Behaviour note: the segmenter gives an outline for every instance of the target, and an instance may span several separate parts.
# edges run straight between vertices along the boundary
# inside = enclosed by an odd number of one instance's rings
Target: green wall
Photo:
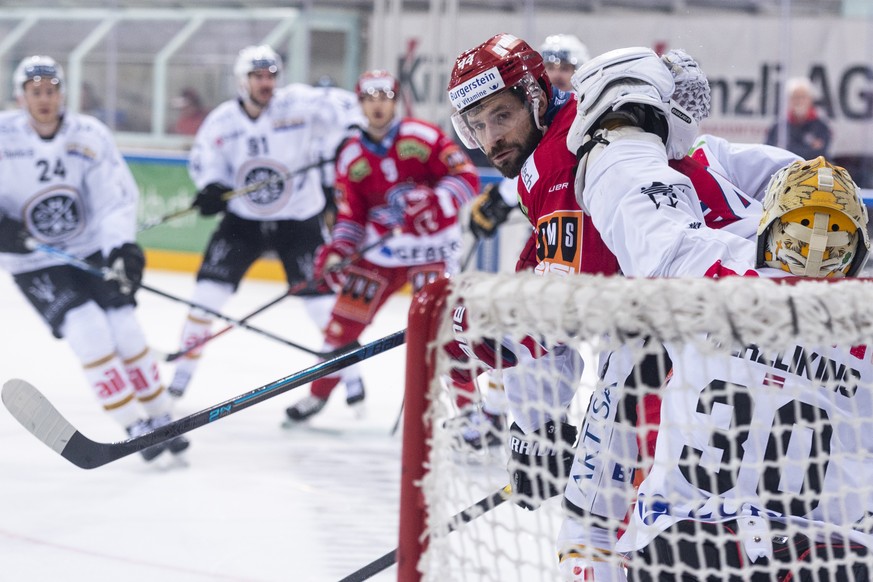
[[[141,196],[138,214],[138,225],[157,220],[169,214],[189,207],[194,198],[195,188],[188,175],[187,168],[187,157],[183,155],[169,156],[125,155],[126,160],[140,189]],[[203,218],[195,210],[187,214],[170,220],[159,226],[140,232],[136,238],[144,248],[176,251],[202,253],[215,226],[217,217]]]

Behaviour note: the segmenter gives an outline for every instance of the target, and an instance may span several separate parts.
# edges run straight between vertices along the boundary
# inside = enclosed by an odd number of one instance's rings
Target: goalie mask
[[[573,76],[572,83],[577,96],[577,114],[567,138],[567,148],[576,156],[583,144],[590,139],[605,116],[620,111],[631,111],[632,123],[659,136],[664,143],[669,157],[679,159],[685,156],[698,132],[698,123],[694,116],[678,103],[672,100],[675,86],[673,76],[659,57],[650,49],[642,47],[632,47],[607,52],[582,65]]]
[[[283,67],[281,58],[269,45],[248,46],[239,52],[233,70],[237,83],[239,96],[245,101],[251,101],[249,74],[258,70],[265,70],[275,75],[278,84],[281,78]]]
[[[757,266],[769,266],[801,276],[824,278],[856,275],[866,262],[870,245],[867,229],[867,211],[858,195],[856,186],[846,170],[828,163],[822,156],[813,160],[795,162],[777,172],[768,185],[763,203],[764,211],[758,230]]]
[[[54,85],[57,85],[63,94],[65,91],[65,82],[63,69],[53,58],[46,56],[31,56],[23,59],[16,68],[13,74],[14,91],[17,98],[21,98],[24,94],[24,86],[27,82],[34,81],[47,81]]]
[[[541,97],[551,95],[551,84],[546,74],[542,56],[521,39],[509,34],[498,34],[482,44],[461,54],[457,59],[453,67],[448,87],[448,95],[455,111],[451,118],[454,129],[465,146],[471,148],[483,148],[479,137],[467,121],[467,115],[472,111],[476,111],[490,97],[506,89],[516,91],[529,107],[535,125],[540,131],[544,131],[539,118]]]

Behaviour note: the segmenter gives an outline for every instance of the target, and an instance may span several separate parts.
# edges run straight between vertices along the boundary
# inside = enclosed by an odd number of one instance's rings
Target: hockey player
[[[715,276],[749,272],[756,263],[806,276],[829,277],[857,274],[867,254],[866,213],[846,172],[821,160],[790,164],[770,182],[756,243],[702,227],[701,206],[687,177],[668,168],[663,136],[669,132],[669,94],[653,73],[648,89],[636,73],[623,80],[618,73],[602,84],[603,70],[592,68],[573,79],[578,91],[591,99],[581,105],[568,145],[572,152],[584,143],[577,182],[577,195],[628,275]],[[565,505],[587,518],[585,525],[570,518],[562,530],[559,546],[572,557],[563,564],[580,572],[575,552],[598,547],[602,552],[645,549],[640,557],[647,564],[687,563],[694,566],[720,569],[765,559],[803,559],[802,544],[808,543],[816,523],[839,523],[844,528],[859,517],[828,503],[811,511],[818,501],[773,512],[774,502],[733,484],[714,493],[708,483],[686,477],[698,470],[676,462],[670,443],[692,442],[694,438],[674,419],[695,417],[693,410],[683,412],[689,390],[717,389],[710,374],[720,368],[724,380],[740,384],[753,400],[769,401],[767,381],[750,381],[750,376],[779,375],[781,408],[797,410],[791,403],[797,397],[846,420],[842,443],[837,437],[824,444],[833,452],[851,444],[854,452],[865,430],[851,425],[852,418],[869,416],[869,385],[873,372],[861,349],[843,350],[796,347],[808,357],[821,358],[856,371],[868,390],[857,400],[833,399],[834,390],[811,383],[799,369],[782,371],[771,367],[776,360],[762,356],[748,359],[749,350],[738,349],[733,356],[707,357],[669,346],[674,365],[661,408],[657,440],[654,469],[643,483],[630,531],[616,545],[613,535],[596,526],[587,510],[619,520],[624,514],[625,494],[590,488],[598,479],[589,469],[609,474],[612,466],[635,462],[632,454],[610,459],[601,443],[627,440],[626,427],[617,425],[615,416],[586,418],[585,434],[598,437],[580,441],[579,458],[585,457],[588,468],[575,463],[565,495]],[[797,537],[774,537],[772,544],[766,528],[769,523],[784,524],[788,515],[808,529]],[[820,558],[833,559],[867,550],[850,549],[845,539],[813,551]],[[605,382],[612,402],[619,400],[624,384],[620,365]],[[667,527],[690,535],[691,542],[672,546],[661,538],[647,544]],[[717,546],[700,532],[739,527],[740,534]],[[633,579],[673,579],[671,572],[654,573],[631,562]],[[712,519],[708,509],[725,500],[738,511]],[[848,572],[868,574],[852,557],[835,578],[848,579]],[[603,579],[615,579],[619,572],[595,561]],[[861,532],[848,531],[848,539],[870,543]],[[683,517],[710,523],[700,528],[681,521]],[[749,457],[750,470],[760,470],[760,462]],[[599,484],[607,489],[617,484],[605,478]],[[737,444],[725,450],[739,451],[745,448]],[[869,443],[863,444],[866,456],[872,451]],[[604,499],[617,502],[604,509]],[[801,579],[816,575],[806,571]],[[737,409],[741,416],[750,410]]]
[[[15,283],[58,338],[64,338],[84,368],[85,375],[103,409],[134,438],[170,422],[171,399],[161,383],[158,366],[136,318],[134,293],[142,278],[145,260],[142,250],[135,242],[135,222],[139,191],[106,126],[92,117],[68,112],[64,110],[65,80],[61,66],[49,56],[33,56],[23,59],[13,73],[14,92],[21,109],[0,114],[0,128],[6,153],[0,160],[0,265],[13,275]],[[112,267],[125,282],[105,281],[43,252],[31,252],[27,239],[59,248],[98,267]],[[141,452],[149,462],[168,448],[176,454],[188,447],[187,439],[181,436]]]
[[[518,197],[514,180],[504,179],[497,183],[489,184],[480,195],[475,198],[471,205],[470,224],[471,231],[477,239],[493,237],[498,227],[506,221],[511,211],[518,206]],[[587,48],[575,35],[565,34],[555,34],[547,37],[539,49],[543,59],[545,70],[554,91],[572,92],[570,80],[577,67],[590,59]]]
[[[544,62],[546,73],[555,89],[568,92],[572,91],[571,78],[577,68],[590,59],[589,51],[579,38],[571,34],[557,34],[546,37],[539,50]]]
[[[189,174],[199,190],[193,203],[204,217],[225,213],[209,242],[199,271],[192,302],[218,312],[237,289],[242,278],[251,265],[266,252],[275,251],[281,260],[289,285],[295,287],[313,321],[323,330],[335,298],[324,284],[317,284],[313,265],[315,251],[324,240],[323,212],[327,203],[321,184],[332,181],[332,159],[349,126],[361,122],[360,111],[347,100],[338,98],[338,88],[326,95],[324,90],[296,83],[281,88],[282,60],[270,46],[249,46],[240,51],[233,68],[239,95],[213,110],[198,130],[191,152]],[[197,345],[209,336],[213,317],[195,308],[190,311],[182,332],[182,351]],[[179,360],[169,390],[177,397],[185,392],[203,351],[196,347]],[[348,388],[350,397],[364,394],[360,378],[349,378]],[[264,183],[259,189],[228,200],[227,193],[257,183]]]
[[[617,273],[615,258],[603,245],[589,218],[583,214],[568,185],[576,163],[576,156],[548,151],[555,139],[559,150],[572,122],[563,107],[546,130],[543,126],[544,113],[548,112],[544,99],[530,99],[529,94],[537,92],[533,71],[538,61],[506,35],[498,35],[481,46],[462,54],[457,60],[450,84],[450,96],[458,111],[452,119],[460,136],[469,139],[468,147],[479,145],[499,167],[522,174],[519,183],[523,207],[537,229],[519,263],[519,269],[535,263],[537,272],[567,274],[582,272]],[[669,135],[663,135],[670,153],[705,205],[702,224],[749,235],[754,234],[761,206],[710,168],[684,157],[697,134],[698,122],[709,112],[708,87],[701,78],[686,79],[687,87],[705,87],[701,101],[689,100],[687,110],[678,103],[670,103],[676,117]],[[513,414],[521,433],[538,432],[555,441],[558,425],[563,440],[571,444],[573,431],[541,411],[526,409],[531,399],[525,394],[516,392],[507,384]],[[514,491],[521,505],[536,506],[538,500],[556,493],[562,478],[546,483],[530,484],[519,466],[542,460],[528,459],[515,450]],[[668,97],[675,89],[671,72],[662,61],[648,49],[642,49],[652,70],[638,72],[643,81],[653,76],[661,78]],[[568,379],[565,390],[561,385],[551,387],[549,410],[559,409],[573,398],[574,382]],[[489,368],[497,367],[501,355],[478,346],[473,351]],[[643,373],[639,376],[644,384],[657,387],[662,382],[664,370]],[[569,362],[577,355],[567,353],[565,362],[554,362],[572,375],[582,368]],[[564,454],[563,463],[549,460],[550,470],[556,474],[569,468],[569,458]],[[450,346],[452,355],[463,361],[468,354],[459,346]],[[523,358],[516,353],[502,361],[503,368]],[[610,87],[612,77],[604,75],[601,88]],[[612,57],[604,57],[593,65],[599,67]],[[630,61],[627,55],[620,55],[619,63]],[[602,263],[599,268],[591,260],[599,257]],[[515,372],[505,370],[507,381]],[[492,79],[496,67],[500,80]],[[570,236],[550,236],[558,231]],[[570,264],[560,262],[568,256]]]
[[[338,216],[332,240],[320,249],[315,267],[317,276],[323,275],[339,296],[326,331],[325,350],[331,350],[355,341],[389,297],[408,283],[417,291],[430,280],[457,272],[461,241],[458,208],[472,198],[479,186],[479,178],[468,156],[437,127],[421,120],[397,117],[398,82],[387,71],[373,70],[362,74],[355,88],[367,121],[364,131],[344,144],[337,156],[336,181]],[[340,377],[333,376],[314,381],[309,395],[287,409],[287,417],[295,422],[305,420],[322,410]],[[385,234],[397,231],[381,249],[368,251],[362,260],[338,272],[331,272],[329,268]]]
[[[819,580],[820,567],[829,569],[834,580],[868,580],[873,536],[852,525],[868,514],[873,450],[869,420],[873,407],[871,347],[790,346],[778,355],[751,346],[738,346],[730,352],[702,354],[691,345],[667,346],[674,368],[659,397],[663,404],[655,417],[654,454],[650,471],[641,484],[627,530],[617,543],[612,537],[620,525],[615,523],[596,534],[603,521],[567,519],[558,542],[565,555],[585,555],[585,547],[628,554],[631,580],[681,580],[675,566],[683,563],[686,576],[706,568],[724,571],[723,577],[706,576],[712,580]],[[697,249],[696,257],[662,269],[672,275],[725,274],[727,266],[740,273],[768,276],[845,277],[859,272],[869,251],[866,211],[847,172],[821,159],[793,163],[774,177],[765,200],[757,244],[728,235],[709,247],[687,237],[671,248]],[[598,188],[605,176],[639,163],[652,143],[631,144],[633,137],[613,140],[587,171],[596,187],[586,188],[585,201],[596,220],[616,224],[631,217],[645,232],[661,231],[660,243],[671,233],[682,238],[690,217],[681,204],[664,212],[634,202],[628,192],[639,192],[640,181],[627,182],[628,191]],[[587,468],[575,463],[565,495],[566,507],[577,507],[590,497],[591,467],[634,466],[634,457],[612,458],[601,456],[600,443],[612,440],[610,418],[586,418],[585,434],[599,439],[582,439],[577,459],[586,458]],[[640,245],[637,237],[609,237],[610,227],[603,225],[605,239],[615,242],[618,256],[649,255],[654,261],[671,260],[654,247]],[[612,403],[622,397],[623,378],[607,370],[605,381]],[[812,446],[796,446],[798,426],[822,429]],[[712,402],[724,403],[733,418],[728,431],[717,419]],[[614,482],[604,478],[596,497],[624,499],[624,494],[607,491]],[[651,263],[639,258],[621,264],[629,270]],[[568,560],[564,565],[580,567],[581,560]],[[703,462],[698,455],[720,462]]]

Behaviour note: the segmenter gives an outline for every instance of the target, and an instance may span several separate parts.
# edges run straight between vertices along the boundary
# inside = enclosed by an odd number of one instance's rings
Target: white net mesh
[[[447,380],[453,369],[479,370],[448,357],[442,346],[455,339],[450,318],[443,316],[437,339],[429,345],[436,362],[427,394],[432,447],[422,485],[428,517],[425,529],[430,545],[418,564],[426,580],[582,580],[585,567],[596,566],[597,580],[707,580],[825,580],[866,580],[873,499],[873,372],[871,283],[803,281],[791,286],[763,279],[681,280],[641,280],[580,276],[556,279],[526,274],[468,274],[455,279],[447,305],[466,305],[468,329],[462,332],[471,347],[489,337],[513,346],[520,363],[497,374],[480,376],[477,403],[458,409],[454,384]],[[461,521],[456,514],[509,484],[509,425],[514,421],[529,435],[548,419],[580,428],[576,444],[555,446],[576,456],[570,472],[553,478],[543,467],[529,468],[528,477],[553,484],[559,492],[531,512],[510,502],[475,508]],[[516,344],[529,335],[547,347],[550,353],[529,355]],[[505,392],[484,389],[488,379],[505,386]],[[523,495],[512,499],[540,503]]]

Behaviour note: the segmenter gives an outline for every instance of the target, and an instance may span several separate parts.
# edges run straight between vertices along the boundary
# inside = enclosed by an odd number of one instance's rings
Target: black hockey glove
[[[497,228],[506,221],[509,213],[515,207],[506,204],[500,195],[498,183],[491,183],[471,203],[470,228],[476,239],[489,238],[495,234]]]
[[[574,445],[578,431],[577,427],[563,422],[558,424],[550,420],[541,429],[525,435],[517,424],[513,423],[510,429],[510,451],[511,455],[508,465],[511,478],[513,501],[523,509],[534,510],[545,500],[559,494],[566,484],[574,457]]]
[[[134,294],[141,284],[145,263],[145,259],[143,251],[140,246],[134,243],[125,243],[111,251],[107,260],[107,264],[109,268],[118,274],[118,279],[122,292],[128,295]]]
[[[0,215],[0,252],[20,254],[25,254],[31,252],[26,243],[29,233],[23,223],[7,216]]]
[[[198,192],[192,206],[198,208],[202,216],[211,216],[226,210],[228,202],[223,196],[233,190],[219,183],[211,183]]]

